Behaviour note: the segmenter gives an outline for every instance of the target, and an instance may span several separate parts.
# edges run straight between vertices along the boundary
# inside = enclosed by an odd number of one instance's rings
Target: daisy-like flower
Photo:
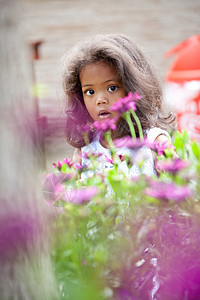
[[[116,123],[115,125],[116,118],[111,119],[107,118],[109,119],[106,119],[102,122],[95,121],[93,124],[94,128],[98,130],[100,132],[105,132],[111,130],[116,130],[117,128]]]
[[[171,200],[178,202],[185,200],[187,198],[192,196],[192,193],[188,186],[183,186],[177,185],[172,182],[168,183],[169,182],[155,181],[151,180],[151,185],[148,189],[147,187],[146,191],[145,191],[147,195],[158,199],[166,201]]]
[[[189,162],[186,162],[181,159],[174,159],[176,160],[172,160],[165,162],[167,161],[157,161],[156,163],[156,167],[158,170],[159,171],[165,171],[170,173],[175,174],[181,170],[189,166]]]
[[[127,148],[134,149],[138,149],[147,144],[148,143],[144,140],[139,139],[141,138],[133,139],[133,138],[129,136],[126,136],[115,140],[114,143],[117,148],[125,147]]]
[[[62,161],[58,161],[57,163],[53,163],[53,167],[56,168],[58,168],[58,170],[61,170],[63,164],[67,164],[69,167],[70,169],[72,167],[73,163],[70,159],[66,158]]]
[[[129,110],[130,109],[134,109],[132,110],[136,111],[136,101],[142,98],[142,96],[141,96],[136,92],[133,94],[132,92],[128,92],[130,93],[125,97],[123,98],[119,98],[118,101],[111,106],[110,110],[116,112],[120,114],[122,114]]]

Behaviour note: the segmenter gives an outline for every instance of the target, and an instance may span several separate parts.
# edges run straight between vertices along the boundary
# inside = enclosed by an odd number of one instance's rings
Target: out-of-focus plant
[[[43,185],[44,195],[47,201],[58,214],[52,216],[50,224],[52,232],[52,241],[51,252],[53,264],[61,299],[148,299],[176,300],[183,299],[200,299],[200,193],[200,145],[195,141],[191,141],[186,131],[182,133],[176,132],[172,140],[174,147],[168,147],[164,144],[149,144],[140,132],[140,139],[134,139],[134,132],[132,127],[133,139],[129,137],[117,140],[113,143],[110,130],[116,129],[110,120],[108,124],[94,124],[106,138],[111,148],[113,168],[100,174],[95,173],[97,159],[101,154],[86,154],[91,161],[89,168],[93,175],[83,180],[81,175],[89,169],[68,159],[54,164],[55,170],[54,174],[48,174]],[[119,161],[126,160],[128,167],[131,167],[131,157],[120,157],[116,155],[115,147],[125,146],[136,150],[143,146],[153,149],[157,154],[156,169],[159,175],[149,177],[143,174],[129,179],[122,171],[117,168]],[[120,107],[122,115],[129,123],[131,116],[135,118],[134,101],[140,99],[139,95],[130,95],[115,105],[114,109]],[[122,104],[127,106],[125,110]]]

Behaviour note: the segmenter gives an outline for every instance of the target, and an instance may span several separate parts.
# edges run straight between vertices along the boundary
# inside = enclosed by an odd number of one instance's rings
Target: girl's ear
[[[160,143],[167,142],[167,143],[170,147],[171,143],[169,139],[166,135],[162,134],[161,134],[159,135],[158,135],[156,139],[155,140],[155,141]]]

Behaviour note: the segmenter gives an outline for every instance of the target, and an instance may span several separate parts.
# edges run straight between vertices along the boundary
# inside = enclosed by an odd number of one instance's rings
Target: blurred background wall
[[[52,130],[54,133],[45,138],[45,149],[47,170],[52,172],[52,162],[63,159],[66,157],[71,157],[73,150],[65,141],[64,133],[59,126],[59,120],[64,119],[64,99],[62,90],[61,75],[61,56],[74,45],[74,43],[85,37],[99,33],[122,33],[128,35],[137,42],[155,66],[164,83],[166,72],[173,58],[166,59],[163,54],[177,44],[193,35],[200,34],[200,0],[158,0],[101,0],[97,1],[87,0],[24,0],[25,4],[23,8],[24,12],[22,23],[25,30],[25,36],[27,43],[42,42],[38,49],[38,59],[33,59],[33,80],[37,85],[37,94],[33,91],[35,95],[39,110],[39,117],[46,117],[43,121],[48,123],[50,119],[53,120],[54,126]]]

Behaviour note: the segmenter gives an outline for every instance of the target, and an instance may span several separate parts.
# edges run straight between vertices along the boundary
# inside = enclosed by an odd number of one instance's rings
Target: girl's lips
[[[103,118],[109,118],[111,115],[112,114],[108,111],[104,110],[100,110],[98,114],[98,117]]]

